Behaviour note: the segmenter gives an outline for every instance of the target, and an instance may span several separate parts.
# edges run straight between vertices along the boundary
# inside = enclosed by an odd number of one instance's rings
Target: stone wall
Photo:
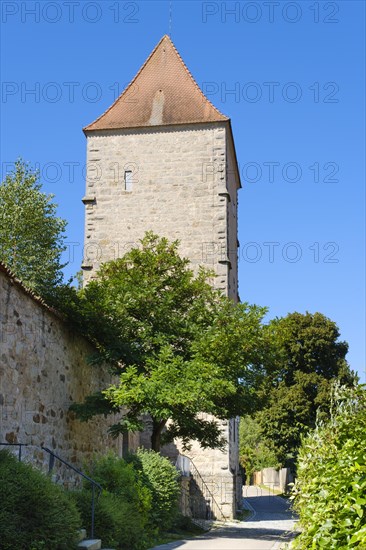
[[[82,337],[69,330],[66,324],[44,304],[23,287],[4,267],[0,266],[0,442],[21,443],[33,446],[22,450],[28,459],[41,463],[48,461],[47,455],[39,450],[40,445],[47,447],[67,461],[79,467],[96,452],[105,453],[109,448],[121,454],[123,445],[120,439],[114,440],[107,436],[107,427],[111,420],[103,417],[84,423],[75,419],[69,409],[70,403],[83,401],[86,395],[105,387],[111,381],[107,371],[87,364],[87,359],[93,351],[91,345]]]
[[[190,477],[182,475],[179,480],[180,486],[180,494],[178,506],[179,506],[179,510],[182,515],[186,517],[192,517],[191,505],[190,496]]]
[[[279,469],[271,468],[264,468],[263,470],[254,472],[253,477],[253,485],[264,485],[268,488],[285,492],[289,492],[290,485],[294,480],[293,474],[291,472],[290,468],[283,468]]]

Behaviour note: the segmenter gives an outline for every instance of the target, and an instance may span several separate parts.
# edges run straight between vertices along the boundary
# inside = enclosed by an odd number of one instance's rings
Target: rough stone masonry
[[[29,445],[22,450],[23,458],[47,471],[49,456],[41,449],[41,445],[48,448],[65,460],[79,468],[96,453],[103,453],[108,448],[120,453],[122,445],[121,438],[113,440],[108,434],[109,419],[98,417],[87,423],[79,422],[69,410],[71,403],[83,401],[88,394],[101,389],[112,382],[107,369],[95,369],[88,364],[87,359],[94,351],[91,345],[82,337],[71,330],[59,315],[27,289],[0,262],[0,443]],[[54,472],[57,479],[66,485],[73,485],[82,481],[72,471],[61,467],[57,461]],[[18,448],[14,446],[13,451],[18,452]]]

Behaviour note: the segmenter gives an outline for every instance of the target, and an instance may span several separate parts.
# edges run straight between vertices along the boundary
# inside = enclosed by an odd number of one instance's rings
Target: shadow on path
[[[250,509],[252,514],[247,521],[228,522],[224,525],[214,528],[208,533],[190,540],[177,541],[159,546],[152,550],[172,550],[178,548],[186,550],[272,550],[279,549],[283,543],[288,542],[294,538],[293,530],[296,519],[290,508],[289,502],[261,488],[252,486],[253,487],[244,487],[243,498],[244,507]]]

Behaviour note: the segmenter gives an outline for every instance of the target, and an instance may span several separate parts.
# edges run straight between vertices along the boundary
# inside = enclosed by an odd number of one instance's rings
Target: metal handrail
[[[46,447],[20,443],[7,443],[0,442],[0,446],[15,446],[19,447],[18,459],[21,463],[22,455],[22,447],[32,447],[41,449],[49,454],[49,468],[48,473],[51,474],[54,466],[55,459],[74,471],[79,475],[91,483],[92,487],[91,519],[91,538],[94,538],[95,514],[95,489],[96,487],[98,490],[97,500],[100,495],[103,489],[101,485],[86,474],[77,468],[60,457],[55,453]]]
[[[185,455],[179,454],[176,462],[176,466],[180,469],[177,465],[179,457],[181,457],[185,460],[188,461],[189,465],[193,467],[193,472],[192,472],[190,467],[189,472],[192,476],[193,480],[194,478],[193,473],[196,475],[201,483],[206,492],[209,496],[213,504],[219,512],[225,524],[227,518],[224,514],[222,509],[216,500],[213,494],[208,486],[197,468],[191,458]],[[185,473],[187,472],[182,472]]]

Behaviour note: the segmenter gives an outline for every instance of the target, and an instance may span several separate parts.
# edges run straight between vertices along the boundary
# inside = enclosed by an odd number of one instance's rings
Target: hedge
[[[314,431],[304,438],[299,454],[298,463],[298,476],[293,490],[294,508],[299,514],[302,531],[294,543],[294,548],[298,550],[309,550],[322,549],[333,550],[366,549],[366,386],[358,386],[353,389],[335,386],[333,392],[333,400],[330,421],[319,424]]]
[[[0,542],[1,550],[50,550],[69,550],[75,546],[77,531],[81,524],[80,516],[75,505],[71,500],[65,490],[51,481],[48,477],[28,464],[21,463],[6,450],[0,450],[0,531],[1,535]]]

